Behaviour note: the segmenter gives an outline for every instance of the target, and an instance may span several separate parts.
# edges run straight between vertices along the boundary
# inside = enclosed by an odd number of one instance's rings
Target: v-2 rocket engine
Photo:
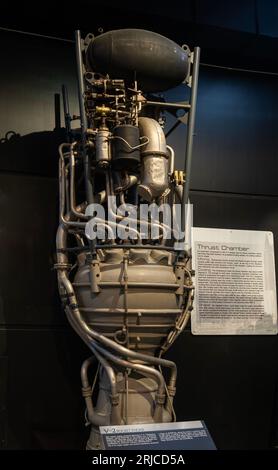
[[[80,128],[72,130],[66,88],[63,92],[67,141],[59,147],[60,222],[57,234],[57,270],[59,291],[69,322],[93,353],[83,364],[81,369],[82,391],[86,406],[86,420],[91,426],[91,433],[87,445],[88,450],[102,448],[98,426],[160,422],[169,422],[175,419],[173,400],[175,394],[177,370],[175,363],[161,357],[182,331],[189,320],[193,297],[193,288],[190,254],[186,248],[185,231],[186,219],[185,210],[188,199],[200,50],[196,47],[193,52],[154,32],[134,29],[124,29],[107,32],[96,36],[89,34],[83,41],[76,31],[76,53],[79,90]],[[175,150],[166,143],[163,113],[168,111],[177,116],[180,109],[187,116],[186,155],[184,167],[180,172],[175,169]],[[190,101],[179,103],[168,102],[158,94],[182,83],[190,88]],[[178,204],[181,208],[180,239],[175,238],[176,230],[172,223]],[[96,378],[92,380],[90,370],[95,359],[99,364]],[[162,221],[160,210],[167,206],[169,219]],[[162,368],[169,369],[167,384],[162,373]],[[98,382],[98,394],[93,403],[92,394]],[[154,218],[152,211],[142,212],[143,206],[157,211]]]

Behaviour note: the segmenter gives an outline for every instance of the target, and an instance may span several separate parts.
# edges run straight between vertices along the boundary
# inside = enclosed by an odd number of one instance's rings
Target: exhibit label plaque
[[[192,232],[193,246],[192,261],[196,274],[195,284],[196,292],[191,324],[193,334],[217,334],[221,335],[240,334],[277,334],[277,309],[273,236],[272,232],[200,228],[193,227]]]
[[[114,426],[100,426],[100,433],[105,449],[110,450],[117,450],[121,449],[130,450],[174,450],[178,449],[183,450],[215,450],[216,448],[210,435],[203,421],[195,421],[163,423],[141,424]]]

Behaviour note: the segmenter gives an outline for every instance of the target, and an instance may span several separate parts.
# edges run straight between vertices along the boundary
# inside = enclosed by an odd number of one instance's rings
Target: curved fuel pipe
[[[170,175],[172,175],[174,171],[175,155],[175,153],[172,147],[168,145],[166,145],[166,149],[168,150],[170,155],[169,156],[169,171]]]
[[[119,395],[117,391],[116,381],[115,374],[113,369],[110,365],[105,359],[105,358],[100,355],[92,345],[90,347],[97,359],[100,363],[107,373],[107,370],[112,370],[113,374],[113,386],[111,390],[111,405],[110,424],[113,425],[121,424],[121,420],[119,406]],[[95,422],[101,420],[102,416],[95,413]]]
[[[69,143],[63,143],[59,146],[59,150],[58,148],[60,158],[59,159],[59,209],[60,221],[62,221],[65,210],[65,162],[64,158],[69,157],[70,153],[65,154],[63,153],[63,149],[67,147],[71,147]]]
[[[91,423],[97,426],[113,424],[120,424],[121,421],[119,407],[119,395],[117,390],[115,373],[113,369],[110,365],[96,350],[93,346],[89,337],[85,334],[81,328],[76,322],[72,314],[71,308],[68,306],[66,306],[65,311],[69,322],[72,327],[77,333],[93,353],[102,366],[106,373],[109,381],[110,382],[112,406],[111,411],[111,420],[107,420],[107,416],[102,416],[94,412],[94,410],[91,396],[86,396],[87,394],[84,395],[86,405],[88,413],[88,418]]]
[[[172,231],[171,227],[161,223],[154,223],[152,224],[155,228],[156,227],[163,232],[163,237],[166,233],[166,238],[169,231]],[[108,206],[108,211],[112,217],[116,219],[117,220],[122,221],[125,217],[120,215],[113,211],[114,209],[115,211],[115,207],[112,208],[109,204]],[[111,185],[110,179],[108,173],[106,173],[106,194],[112,194]],[[150,223],[150,222],[144,219],[140,219],[140,225],[143,225],[149,227]],[[138,219],[129,218],[130,221],[138,223]],[[131,230],[131,228],[128,229]]]
[[[133,369],[139,371],[143,375],[150,376],[154,378],[158,385],[158,390],[156,396],[155,402],[156,402],[154,413],[154,418],[155,422],[161,422],[163,417],[163,412],[165,401],[165,384],[164,379],[161,373],[157,370],[144,365],[127,361],[118,357],[107,351],[100,346],[93,340],[94,347],[106,357],[116,364],[125,368]]]
[[[80,206],[76,207],[75,198],[74,179],[75,181],[75,159],[73,153],[73,149],[77,142],[73,142],[75,143],[69,144],[64,143],[60,145],[59,149],[60,157],[59,171],[60,191],[60,218],[61,222],[65,225],[72,226],[81,227],[85,229],[86,225],[89,220],[91,214],[85,214],[81,211],[85,209],[85,203]],[[65,186],[64,163],[64,155],[62,151],[65,146],[69,146],[71,150],[69,154],[70,164],[70,210],[72,215],[77,218],[87,219],[87,222],[81,222],[69,220],[71,218],[64,215],[65,199]],[[94,222],[98,223],[104,226],[110,233],[110,238],[113,242],[114,238],[114,233],[111,227],[107,224],[106,220],[94,218]],[[139,240],[141,240],[140,233],[136,230],[131,227],[130,226],[129,230],[134,233],[135,233]],[[110,221],[110,225],[117,227],[119,226],[116,222]],[[134,185],[135,183],[133,180],[132,182]]]
[[[73,142],[70,147],[70,154],[69,158],[70,166],[70,210],[72,214],[78,218],[87,219],[87,218],[84,213],[80,212],[77,211],[76,204],[75,180],[75,164],[74,147],[76,146],[76,142]]]
[[[140,136],[146,136],[148,141],[141,150],[141,182],[138,186],[138,191],[139,195],[149,202],[153,202],[158,197],[162,195],[169,185],[168,176],[168,158],[165,135],[159,123],[154,119],[146,117],[139,117],[138,123]]]
[[[81,222],[73,221],[69,220],[69,217],[66,217],[64,213],[65,209],[65,163],[64,159],[67,155],[68,158],[70,155],[70,152],[66,155],[63,154],[63,149],[66,147],[71,147],[72,144],[66,143],[64,143],[59,146],[59,152],[60,156],[59,163],[59,194],[60,216],[60,222],[64,224],[65,225],[71,226],[80,227],[84,228],[86,223],[85,222]],[[78,210],[78,208],[75,209]],[[79,210],[82,211],[82,209]]]
[[[90,385],[88,378],[88,368],[92,365],[95,360],[95,356],[91,356],[84,361],[81,367],[80,375],[83,388],[91,388]]]
[[[81,222],[69,220],[69,217],[64,216],[65,198],[65,187],[64,160],[65,156],[63,153],[63,147],[70,147],[70,152],[67,156],[69,157],[70,161],[70,211],[76,218],[80,218],[89,220],[89,214],[85,214],[75,206],[75,191],[74,187],[75,171],[75,159],[73,153],[73,149],[77,142],[73,142],[72,144],[66,143],[61,144],[59,148],[60,157],[59,170],[60,194],[60,220],[64,225],[80,227],[85,228],[87,222]],[[106,229],[111,231],[111,227],[108,226],[105,220],[99,219],[94,218],[94,222],[96,222],[103,225]],[[129,230],[134,233],[135,233],[139,240],[142,240],[139,232],[133,228],[129,226]],[[111,209],[111,215],[120,221],[124,218],[116,214],[115,215]],[[117,227],[119,226],[116,222],[110,221],[110,225]],[[136,183],[135,179],[133,179],[132,184]],[[110,237],[113,242],[114,236]],[[109,194],[108,189],[105,195]],[[148,223],[147,221],[145,225]]]
[[[81,376],[82,390],[82,394],[84,398],[87,410],[87,416],[90,423],[92,423],[92,421],[94,417],[94,410],[92,398],[92,391],[88,378],[88,369],[94,361],[95,360],[95,356],[91,356],[91,357],[85,360],[82,365],[80,374]]]
[[[158,385],[158,390],[156,396],[156,404],[154,414],[154,418],[155,422],[161,422],[163,418],[163,414],[165,399],[165,391],[164,393],[165,383],[162,374],[158,371],[142,364],[133,363],[117,357],[97,344],[97,342],[91,339],[82,331],[80,326],[72,315],[73,311],[68,305],[66,308],[66,313],[70,324],[88,346],[94,353],[96,357],[106,370],[107,366],[112,369],[113,375],[115,379],[115,375],[113,369],[108,365],[103,356],[120,366],[124,368],[128,368],[139,371],[143,375],[153,377]],[[116,380],[111,387],[111,395],[113,406],[111,412],[111,424],[116,424],[120,421],[118,406],[118,394],[116,388]],[[100,417],[94,413],[91,399],[89,400],[88,417],[93,424],[100,425]],[[111,376],[108,376],[112,384]],[[168,409],[168,404],[167,402],[166,409]]]
[[[133,175],[129,175],[128,178],[129,178],[129,182],[126,184],[124,188],[119,187],[115,189],[116,192],[125,191],[127,190],[136,184],[137,184],[138,180],[137,176]],[[95,197],[99,198],[98,199],[97,203],[102,204],[106,201],[107,197],[107,191],[105,190],[100,191],[102,192],[97,193]]]

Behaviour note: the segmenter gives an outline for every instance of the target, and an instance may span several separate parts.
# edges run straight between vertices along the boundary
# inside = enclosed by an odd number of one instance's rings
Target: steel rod
[[[90,163],[88,154],[86,150],[86,135],[88,126],[87,122],[87,118],[85,108],[84,99],[85,87],[84,89],[83,67],[80,30],[76,30],[75,33],[76,55],[77,72],[78,80],[78,92],[80,115],[81,132],[82,144],[82,149],[84,164],[84,174],[86,190],[86,196],[88,204],[92,204],[94,200],[93,193],[93,188],[92,181],[90,175]]]
[[[193,64],[190,103],[191,106],[188,118],[188,124],[186,142],[186,151],[184,171],[185,173],[185,178],[183,186],[183,191],[181,209],[181,232],[185,235],[186,216],[187,210],[186,206],[188,203],[191,178],[192,154],[193,146],[194,128],[195,124],[196,108],[197,97],[198,79],[199,72],[200,52],[200,48],[196,47],[194,50],[194,57]]]

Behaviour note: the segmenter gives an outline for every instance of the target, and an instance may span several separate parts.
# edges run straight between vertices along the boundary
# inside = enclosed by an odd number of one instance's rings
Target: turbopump
[[[173,400],[176,389],[177,369],[175,363],[162,357],[188,323],[192,306],[194,290],[186,232],[186,216],[189,188],[199,60],[199,47],[191,52],[187,46],[180,46],[158,34],[146,30],[125,29],[107,32],[96,37],[90,33],[83,41],[76,31],[76,53],[79,91],[80,127],[72,129],[66,90],[63,86],[63,92],[67,141],[59,147],[60,222],[57,234],[57,270],[59,291],[69,322],[93,353],[81,366],[82,391],[86,406],[86,422],[91,425],[91,433],[87,445],[88,450],[102,448],[98,426],[169,422],[175,419]],[[164,128],[166,110],[170,112],[181,122],[178,114],[182,109],[187,122],[185,163],[183,169],[175,170],[175,150],[167,144]],[[178,103],[166,102],[160,93],[181,84],[190,89],[189,101]],[[98,362],[96,377],[92,377],[92,363]],[[167,383],[163,375],[163,367],[169,370]],[[98,383],[97,397],[93,389]]]

